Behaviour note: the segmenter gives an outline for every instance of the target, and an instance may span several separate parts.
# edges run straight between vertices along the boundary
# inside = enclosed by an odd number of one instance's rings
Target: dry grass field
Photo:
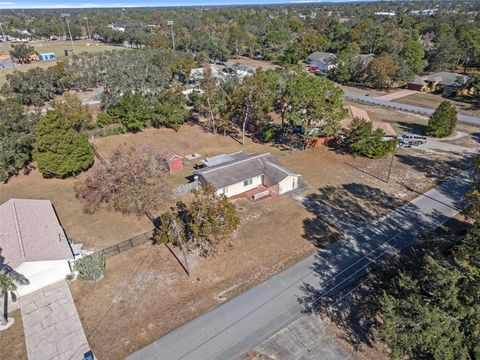
[[[28,45],[34,46],[35,50],[40,53],[55,52],[59,59],[66,59],[64,52],[65,48],[70,51],[72,48],[70,41],[52,41],[48,42],[33,42]],[[95,53],[113,50],[125,49],[124,48],[101,44],[97,45],[94,41],[82,40],[75,40],[74,44],[77,55],[84,52]],[[0,87],[6,82],[6,75],[12,73],[16,70],[21,71],[27,71],[32,68],[38,67],[45,68],[55,65],[57,61],[51,61],[43,62],[38,61],[28,64],[15,64],[16,68],[4,68],[0,69]],[[0,54],[5,55],[9,54],[11,43],[0,43]]]
[[[19,360],[27,360],[27,353],[24,334],[23,327],[22,319],[20,310],[16,310],[9,313],[9,317],[14,318],[15,321],[13,325],[6,330],[0,331],[0,345],[1,353],[5,355],[5,358]],[[3,305],[2,310],[3,312]]]
[[[232,138],[212,134],[195,125],[185,125],[177,132],[167,129],[147,129],[140,133],[107,137],[95,140],[95,146],[104,157],[108,157],[119,145],[149,144],[163,150],[171,150],[182,156],[195,152],[209,156],[243,150],[247,152],[272,152],[282,164],[301,174],[306,185],[304,194],[307,204],[303,206],[296,200],[286,196],[267,199],[253,203],[244,199],[235,200],[241,217],[240,229],[227,241],[220,245],[216,255],[208,259],[190,253],[189,262],[193,275],[188,278],[167,248],[146,243],[109,259],[106,275],[99,283],[71,282],[70,287],[91,347],[99,358],[120,359],[202,313],[271,276],[333,241],[337,240],[342,231],[332,218],[342,219],[341,226],[357,226],[388,211],[393,207],[418,195],[398,183],[407,181],[410,186],[419,192],[431,187],[443,177],[457,170],[463,163],[454,155],[425,152],[414,149],[402,149],[395,160],[390,183],[384,183],[391,159],[372,160],[352,157],[325,147],[300,151],[256,143],[248,138],[245,147]],[[30,174],[17,176],[5,184],[0,184],[0,203],[12,197],[51,199],[68,235],[90,248],[98,249],[127,239],[133,235],[150,229],[152,225],[144,218],[123,215],[104,210],[92,215],[84,214],[73,189],[76,179],[44,179],[34,169]],[[171,186],[184,182],[197,161],[184,162],[184,170],[170,177]],[[86,173],[77,176],[80,180]]]

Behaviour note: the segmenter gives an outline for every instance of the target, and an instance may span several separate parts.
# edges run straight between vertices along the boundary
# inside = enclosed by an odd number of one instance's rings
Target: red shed
[[[170,173],[173,173],[179,171],[183,169],[182,157],[174,153],[167,153],[165,156],[165,161],[167,165],[167,167]]]

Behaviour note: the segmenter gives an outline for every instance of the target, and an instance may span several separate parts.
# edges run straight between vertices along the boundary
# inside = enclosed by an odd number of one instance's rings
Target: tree
[[[421,43],[417,40],[407,40],[404,44],[403,48],[400,55],[405,61],[411,70],[414,74],[418,74],[423,71],[424,67],[424,63],[423,59],[425,55],[425,53]]]
[[[451,135],[454,131],[456,126],[457,118],[457,112],[455,106],[448,101],[443,101],[437,108],[434,113],[430,116],[427,128],[427,135],[437,137],[446,137]]]
[[[270,121],[269,114],[273,106],[274,100],[264,71],[260,70],[255,75],[245,78],[241,84],[237,86],[230,100],[229,109],[230,116],[242,123],[242,144],[245,144],[245,134],[246,124],[249,123],[258,125],[260,124],[264,124]]]
[[[420,242],[408,255],[395,260],[374,274],[374,289],[370,290],[369,304],[373,311],[372,315],[378,320],[375,326],[379,336],[389,345],[393,359],[402,359],[406,358],[419,359],[427,358],[452,360],[457,359],[476,359],[480,354],[480,346],[478,339],[480,328],[480,309],[478,296],[480,288],[480,227],[474,226],[465,236],[451,235],[430,236]]]
[[[16,45],[12,45],[12,49],[10,52],[11,57],[21,63],[30,63],[31,61],[32,55],[34,55],[35,51],[34,47],[26,44],[18,44]]]
[[[346,111],[343,106],[343,91],[339,88],[331,81],[326,78],[315,77],[305,74],[301,74],[287,84],[287,92],[286,101],[287,105],[286,118],[292,125],[299,125],[303,127],[307,136],[319,135],[324,136],[337,136],[341,128],[340,122],[346,115]],[[312,129],[320,127],[318,134],[312,133]]]
[[[189,252],[194,249],[198,249],[201,256],[207,256],[215,252],[219,242],[224,240],[236,230],[240,222],[235,205],[228,200],[226,196],[217,194],[215,189],[210,185],[204,185],[199,189],[193,191],[194,199],[188,204],[180,202],[169,212],[162,214],[157,221],[158,226],[154,236],[154,243],[171,243],[181,247]]]
[[[9,297],[15,299],[16,297],[15,293],[17,287],[14,280],[4,273],[0,272],[0,296],[4,295],[3,296],[3,300],[4,308],[2,312],[2,316],[0,316],[0,325],[5,327],[8,323],[8,305]]]
[[[178,130],[183,123],[189,119],[191,115],[190,110],[186,108],[186,100],[184,95],[180,93],[170,91],[166,91],[157,98],[151,117],[151,122],[152,126],[157,127],[163,126]]]
[[[127,131],[133,132],[137,132],[144,128],[149,122],[152,112],[144,98],[139,94],[133,94],[130,92],[126,92],[123,96],[119,104],[108,111],[110,115],[120,123],[122,124]]]
[[[73,176],[90,167],[93,163],[94,158],[93,150],[86,136],[80,132],[91,120],[92,118],[87,106],[83,106],[78,98],[71,96],[67,96],[64,102],[58,102],[54,104],[54,109],[50,111],[38,121],[35,127],[37,138],[33,152],[33,158],[37,163],[39,169],[43,176],[48,178],[53,177],[58,177],[62,178]]]
[[[159,207],[169,197],[170,189],[165,180],[166,170],[165,158],[164,154],[149,146],[143,145],[138,145],[134,147],[120,146],[105,165],[96,166],[89,176],[75,184],[75,192],[77,197],[84,202],[84,212],[93,213],[104,205],[120,212],[151,216],[150,213]]]
[[[346,137],[346,143],[353,156],[361,155],[370,158],[380,158],[393,151],[396,144],[394,140],[388,141],[384,140],[385,135],[382,129],[372,130],[372,123],[363,119],[355,118],[352,123]]]
[[[27,170],[28,164],[30,163],[35,142],[35,137],[34,128],[38,118],[38,113],[25,113],[23,107],[20,103],[13,101],[0,101],[0,181],[5,181],[11,176],[18,174],[19,170],[23,169]]]
[[[394,78],[396,73],[399,69],[394,60],[392,56],[387,54],[373,59],[370,62],[367,68],[367,73],[370,83],[376,88],[390,88],[393,84]]]
[[[350,43],[343,49],[342,49],[332,61],[332,65],[331,74],[335,80],[342,83],[346,83],[355,80],[359,79],[363,72],[362,60],[360,56],[360,47],[355,43]]]

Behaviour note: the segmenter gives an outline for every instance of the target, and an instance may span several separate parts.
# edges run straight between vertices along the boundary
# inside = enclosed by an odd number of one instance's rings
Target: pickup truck
[[[417,135],[413,134],[402,134],[397,138],[397,142],[399,147],[407,147],[416,146],[427,143],[427,138],[424,136]]]

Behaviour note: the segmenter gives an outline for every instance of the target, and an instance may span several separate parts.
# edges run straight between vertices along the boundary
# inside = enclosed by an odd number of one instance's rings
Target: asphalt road
[[[144,348],[130,355],[129,360],[149,359],[180,360],[235,359],[298,318],[306,309],[342,289],[364,274],[367,270],[398,251],[412,245],[419,233],[435,227],[443,223],[459,211],[457,202],[470,185],[467,174],[462,173],[375,221],[369,221],[346,235],[343,241],[339,241],[267,280],[177,329]]]
[[[428,116],[432,114],[435,110],[435,109],[420,107],[412,105],[398,103],[369,96],[361,95],[353,93],[345,92],[344,97],[346,99],[359,102],[387,107],[394,109],[420,114]],[[457,114],[457,121],[475,125],[480,125],[480,118],[478,117],[470,116],[462,114]]]

